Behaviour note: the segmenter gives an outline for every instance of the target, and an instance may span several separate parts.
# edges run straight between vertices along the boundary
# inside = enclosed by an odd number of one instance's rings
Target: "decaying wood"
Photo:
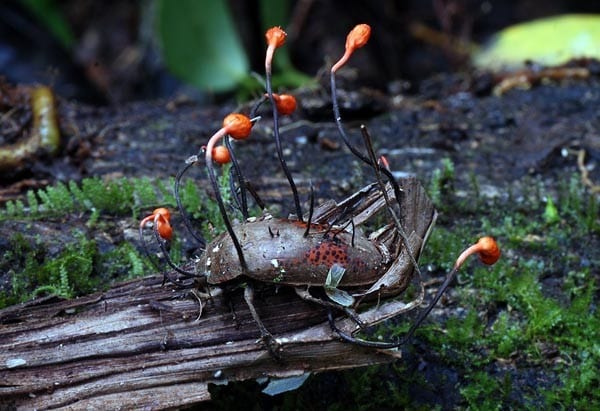
[[[106,292],[71,300],[41,299],[0,311],[0,405],[14,405],[22,409],[48,409],[58,407],[73,409],[101,408],[106,409],[128,408],[163,409],[209,400],[208,384],[265,377],[289,377],[307,372],[348,368],[390,361],[399,356],[398,350],[374,350],[343,342],[331,331],[324,306],[299,299],[292,287],[256,283],[255,302],[260,319],[282,347],[281,360],[273,358],[260,340],[258,328],[243,300],[241,289],[225,292],[218,287],[213,290],[211,299],[200,298],[189,290],[177,289],[158,275],[117,285]],[[413,178],[401,181],[403,222],[410,235],[407,242],[412,254],[417,258],[435,217],[435,212],[421,185]],[[322,210],[341,212],[351,206],[358,224],[383,207],[380,192],[371,184],[338,206],[323,205],[316,210],[317,219]],[[359,318],[362,323],[372,325],[415,308],[422,302],[423,290],[405,303],[400,296],[361,310]],[[356,324],[348,318],[341,318],[335,323],[342,332],[349,334],[356,330]],[[407,252],[403,250],[391,266],[411,267]],[[382,290],[391,285],[382,272]],[[375,204],[361,209],[361,204]]]
[[[339,341],[325,322],[326,314],[321,307],[301,301],[289,288],[257,294],[257,308],[265,324],[283,345],[282,362],[275,361],[258,340],[259,333],[239,292],[232,293],[231,304],[219,294],[203,307],[202,317],[198,318],[198,299],[162,284],[162,276],[153,276],[118,285],[106,292],[71,300],[46,299],[8,308],[0,312],[0,406],[15,405],[21,409],[64,407],[71,409],[102,408],[106,409],[129,408],[163,409],[209,400],[208,384],[270,376],[283,377],[301,374],[305,372],[347,368],[391,361],[399,352],[367,349]],[[349,331],[353,324],[340,322]],[[231,305],[237,318],[232,317]]]

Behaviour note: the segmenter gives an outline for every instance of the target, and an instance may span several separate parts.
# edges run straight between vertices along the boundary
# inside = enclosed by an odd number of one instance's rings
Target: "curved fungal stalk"
[[[492,265],[496,263],[501,256],[501,252],[495,240],[492,237],[486,236],[480,238],[477,242],[466,249],[459,255],[452,269],[448,274],[431,302],[419,315],[403,339],[395,343],[375,342],[358,339],[338,329],[335,323],[332,313],[329,313],[329,320],[332,330],[339,334],[341,338],[349,342],[364,346],[378,348],[396,348],[409,342],[416,330],[430,313],[454,279],[458,271],[469,257],[474,254],[478,254],[482,262],[487,265]]]
[[[446,277],[429,306],[421,313],[409,330],[406,336],[400,344],[403,344],[409,341],[417,328],[428,315],[437,303],[445,291],[453,281],[458,271],[469,257],[474,254],[478,254],[482,262],[487,265],[492,265],[497,262],[501,255],[501,252],[495,240],[492,237],[486,236],[480,238],[477,243],[473,244],[462,252],[457,259],[452,269]]]
[[[222,128],[217,131],[209,140],[206,146],[205,153],[205,162],[210,182],[226,228],[232,240],[237,253],[240,264],[244,270],[247,266],[240,243],[233,229],[230,221],[220,192],[215,173],[213,163],[213,151],[217,142],[218,142],[228,135],[237,140],[242,140],[249,137],[253,123],[249,117],[238,113],[231,113],[224,118]]]
[[[265,35],[267,43],[267,48],[265,60],[265,75],[267,95],[272,107],[273,125],[273,130],[279,162],[291,188],[293,196],[297,218],[302,222],[303,220],[298,192],[294,181],[283,156],[283,152],[279,132],[279,112],[272,88],[272,62],[275,50],[284,44],[287,34],[279,27],[273,27],[266,31]]]
[[[394,212],[392,207],[389,207],[390,203],[385,186],[381,183],[380,174],[384,173],[393,190],[396,201],[400,206],[401,196],[401,191],[389,168],[384,165],[380,165],[375,156],[372,147],[369,136],[364,125],[362,128],[362,134],[369,153],[367,157],[351,143],[343,125],[338,103],[337,94],[336,79],[335,75],[338,69],[345,65],[355,50],[364,46],[368,41],[370,37],[371,29],[369,25],[365,24],[359,24],[352,29],[347,37],[345,45],[345,51],[342,57],[332,66],[330,74],[330,80],[333,112],[338,131],[344,143],[351,152],[362,161],[373,168],[380,183],[381,188],[388,205],[388,209],[393,219],[404,246],[409,250],[408,242],[408,238],[403,228],[400,220]],[[416,260],[413,254],[409,251],[409,257],[418,275],[420,276],[420,269]]]
[[[158,268],[158,265],[151,256],[146,244],[143,234],[143,229],[152,221],[155,238],[160,247],[166,262],[172,268],[179,273],[189,278],[196,277],[195,273],[184,270],[180,268],[171,260],[169,252],[166,245],[173,238],[173,231],[170,222],[170,212],[167,208],[161,207],[156,209],[149,215],[142,219],[139,225],[139,235],[144,251],[154,266]],[[165,272],[164,274],[165,278],[177,285],[181,285],[180,281],[171,277]]]
[[[188,215],[183,206],[180,193],[181,181],[186,172],[194,165],[198,162],[198,156],[194,155],[186,160],[186,164],[177,174],[175,178],[174,191],[174,196],[176,200],[177,206],[182,217],[185,226],[189,233],[193,236],[195,240],[199,242],[201,249],[205,249],[206,245],[206,241],[198,231],[194,228]]]
[[[355,50],[364,46],[368,41],[370,37],[371,31],[371,27],[367,24],[358,24],[351,30],[346,39],[345,48],[345,52],[343,56],[332,66],[331,71],[335,72],[345,64],[349,59]]]
[[[245,219],[248,215],[248,210],[246,198],[246,190],[250,191],[259,205],[264,205],[260,199],[255,195],[254,191],[249,189],[248,185],[244,178],[238,163],[228,135],[233,138],[238,140],[248,138],[253,124],[261,118],[257,117],[250,118],[242,114],[233,113],[225,117],[222,128],[215,133],[211,138],[212,141],[209,153],[208,146],[202,146],[199,154],[191,156],[186,160],[186,164],[177,174],[175,178],[174,191],[174,195],[185,226],[191,234],[200,244],[203,250],[206,246],[206,242],[200,233],[194,228],[188,215],[183,206],[180,193],[183,176],[198,162],[201,154],[211,158],[207,168],[210,180],[216,179],[212,163],[213,160],[219,164],[224,164],[231,161],[233,165],[232,173],[240,188],[242,200],[239,200],[234,188],[232,188],[232,193],[234,198],[238,203]],[[229,220],[220,205],[220,210],[223,216],[226,226]],[[218,202],[222,202],[218,189],[215,193]],[[222,139],[225,145],[215,145]],[[211,188],[215,189],[214,183]]]
[[[232,163],[232,167],[230,170],[230,191],[240,210],[245,221],[249,216],[247,198],[247,183],[243,176],[242,172],[233,149],[230,138],[224,138],[224,144],[228,151]],[[237,182],[240,193],[239,197],[237,194],[235,183]]]
[[[330,83],[332,102],[334,117],[339,133],[344,143],[353,154],[366,164],[375,168],[386,176],[393,188],[397,201],[400,201],[400,190],[390,170],[385,167],[380,167],[376,161],[372,161],[369,157],[365,155],[351,143],[343,125],[337,96],[336,77],[336,73],[349,59],[356,49],[364,46],[367,42],[370,36],[371,28],[366,24],[359,24],[349,33],[346,40],[345,53],[332,67],[330,73]]]

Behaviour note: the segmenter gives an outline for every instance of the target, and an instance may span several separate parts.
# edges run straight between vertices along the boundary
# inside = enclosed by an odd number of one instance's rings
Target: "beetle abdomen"
[[[311,227],[309,235],[305,237],[306,226],[293,221],[273,219],[242,224],[234,228],[241,244],[248,270],[243,271],[231,239],[227,234],[223,234],[210,243],[199,263],[199,269],[205,273],[210,284],[219,284],[244,275],[260,281],[291,285],[304,285],[323,286],[330,267],[336,263],[347,269],[339,286],[366,286],[377,280],[385,268],[385,262],[377,247],[362,234],[361,230],[356,230],[352,241],[353,234],[343,231],[331,231],[327,233],[324,227],[320,226]]]

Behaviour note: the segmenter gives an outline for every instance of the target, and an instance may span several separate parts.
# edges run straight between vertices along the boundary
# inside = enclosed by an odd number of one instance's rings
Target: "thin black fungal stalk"
[[[272,86],[272,68],[271,70],[273,56],[275,49],[283,45],[285,42],[286,33],[279,27],[273,27],[266,32],[266,37],[268,45],[265,60],[265,71],[266,89],[268,98],[272,107],[273,125],[273,130],[277,153],[279,162],[291,188],[293,196],[297,218],[302,222],[303,218],[298,192],[295,183],[284,158],[279,131],[279,115],[276,103],[273,95]]]
[[[345,130],[342,121],[337,97],[336,76],[336,71],[345,64],[356,49],[364,46],[367,42],[370,36],[371,27],[366,24],[359,24],[353,28],[347,37],[345,47],[345,53],[332,67],[330,73],[330,80],[333,112],[335,121],[340,135],[345,144],[352,153],[362,161],[374,169],[377,175],[381,173],[385,174],[394,192],[394,195],[399,206],[401,201],[401,191],[391,171],[386,168],[379,165],[374,155],[367,157],[351,143]],[[396,227],[408,252],[411,262],[419,276],[421,275],[420,269],[413,254],[410,250],[407,236],[397,216],[393,214]],[[387,191],[384,184],[382,187],[383,195],[387,197]],[[389,206],[389,198],[387,199],[388,209],[393,212]]]
[[[244,219],[245,221],[249,216],[247,200],[247,196],[245,182],[242,171],[236,158],[230,138],[227,135],[224,139],[225,146],[229,151],[231,157],[232,167],[230,170],[230,180],[232,195],[238,203]],[[234,181],[237,181],[240,192],[240,196],[238,197],[235,188]]]
[[[308,237],[310,231],[310,227],[311,227],[314,209],[314,188],[311,181],[310,188],[310,202],[308,220],[306,224],[307,225],[306,230],[303,236]]]
[[[367,165],[376,168],[386,176],[392,186],[395,196],[399,202],[401,190],[395,180],[391,171],[381,167],[376,162],[374,163],[358,149],[352,144],[345,130],[341,117],[337,95],[337,92],[335,76],[335,71],[331,70],[330,81],[332,104],[334,118],[338,131],[345,145],[351,152],[354,155]]]
[[[374,151],[371,138],[365,125],[361,125],[361,131],[370,160],[373,167],[377,182],[382,192],[387,207],[386,208],[393,220],[397,230],[401,237],[410,259],[419,277],[422,276],[417,262],[408,245],[408,238],[402,226],[400,219],[395,212],[387,191],[385,184],[381,178],[381,170],[389,171],[388,169],[380,166],[377,161]],[[395,179],[391,179],[390,183],[397,186]],[[397,203],[400,204],[400,199],[396,198]]]
[[[266,210],[267,206],[263,200],[261,199],[256,190],[254,186],[251,182],[246,180],[244,183],[246,188],[253,198],[261,210]]]
[[[154,224],[153,228],[153,232],[162,252],[164,256],[165,260],[170,267],[180,274],[188,278],[196,278],[199,276],[194,272],[190,272],[183,269],[178,266],[174,263],[170,257],[170,254],[166,247],[166,242],[161,236],[158,230],[158,225]],[[168,280],[171,280],[170,276]]]
[[[150,252],[148,248],[148,246],[145,240],[143,232],[144,227],[141,224],[139,227],[139,238],[142,245],[142,249],[143,249],[146,256],[153,266],[158,270],[162,270],[152,254]]]
[[[199,161],[197,155],[191,157],[186,160],[186,164],[177,174],[175,179],[174,188],[174,196],[176,200],[177,206],[182,217],[185,226],[189,233],[192,235],[194,239],[200,243],[200,248],[204,250],[206,246],[206,240],[202,236],[193,226],[190,218],[183,206],[180,193],[181,180],[186,172],[195,164]]]
[[[172,232],[168,221],[168,217],[161,216],[157,211],[161,209],[156,209],[153,214],[143,219],[139,226],[139,235],[143,250],[153,266],[158,270],[163,272],[163,281],[168,280],[179,286],[185,286],[185,284],[181,282],[176,278],[172,277],[168,271],[162,269],[150,252],[144,237],[143,230],[146,224],[152,218],[154,236],[157,243],[158,243],[168,265],[186,277],[191,278],[196,277],[196,273],[189,272],[181,269],[172,262],[169,252],[166,246],[167,239],[170,239]],[[162,217],[165,224],[169,226],[169,233],[165,235],[165,233],[161,233],[159,225]],[[166,211],[168,214],[168,210],[162,209]]]
[[[249,137],[253,123],[259,118],[251,119],[245,115],[237,113],[231,113],[224,118],[222,128],[217,131],[208,141],[205,149],[205,162],[209,178],[224,224],[236,250],[240,264],[243,270],[247,270],[247,265],[244,256],[242,248],[229,219],[217,180],[214,168],[213,161],[217,161],[221,163],[230,161],[230,153],[227,154],[225,159],[217,158],[213,159],[213,150],[216,150],[215,144],[219,141],[230,136],[237,140],[245,139]]]
[[[407,332],[404,337],[393,343],[379,342],[369,341],[358,339],[338,329],[330,309],[328,313],[328,319],[332,330],[340,335],[341,339],[363,346],[377,348],[396,348],[409,342],[416,330],[430,313],[454,279],[458,271],[469,257],[474,254],[478,254],[482,262],[487,265],[494,265],[501,256],[500,250],[495,240],[491,237],[480,237],[477,242],[466,249],[459,255],[452,269],[447,275],[444,281],[437,291],[432,301],[418,316]]]
[[[206,166],[213,191],[222,217],[225,226],[231,238],[239,258],[241,266],[245,270],[247,267],[242,248],[238,239],[234,231],[228,216],[220,191],[217,181],[212,159],[207,153],[206,158]]]
[[[249,115],[251,118],[256,117],[259,109],[262,104],[269,100],[269,99],[268,95],[263,95],[254,105],[251,109]]]

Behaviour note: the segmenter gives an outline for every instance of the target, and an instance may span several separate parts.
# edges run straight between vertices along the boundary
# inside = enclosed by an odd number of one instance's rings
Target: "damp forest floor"
[[[490,268],[473,260],[463,268],[457,280],[396,362],[382,366],[313,375],[298,389],[271,397],[261,392],[261,382],[253,381],[213,387],[210,409],[227,409],[243,401],[252,409],[538,409],[600,409],[600,315],[598,310],[600,273],[600,77],[594,69],[589,78],[545,81],[496,94],[469,75],[436,77],[422,83],[419,92],[412,95],[390,95],[366,89],[352,90],[351,81],[341,83],[342,115],[353,140],[361,145],[360,124],[367,125],[378,155],[385,155],[395,175],[416,175],[426,187],[440,214],[421,261],[429,300],[460,251],[483,235],[493,235],[502,247],[502,259]],[[50,294],[71,297],[104,289],[114,282],[154,272],[137,239],[137,221],[159,205],[175,206],[171,190],[173,176],[217,128],[227,112],[248,110],[250,104],[203,107],[185,98],[128,104],[111,108],[89,107],[59,98],[58,106],[62,141],[61,153],[3,177],[0,188],[0,305],[5,306]],[[372,171],[362,166],[340,143],[330,110],[327,89],[317,84],[297,91],[301,109],[282,123],[284,153],[306,208],[311,183],[318,203],[329,198],[340,199],[374,180]],[[277,163],[267,106],[250,139],[235,146],[243,171],[274,214],[285,216],[293,209],[290,191]],[[184,182],[184,204],[207,238],[223,229],[202,168],[194,167]],[[197,243],[186,233],[180,217],[175,215],[174,258],[187,259],[198,253]],[[388,322],[375,331],[383,338],[394,338],[407,330],[413,316]]]

